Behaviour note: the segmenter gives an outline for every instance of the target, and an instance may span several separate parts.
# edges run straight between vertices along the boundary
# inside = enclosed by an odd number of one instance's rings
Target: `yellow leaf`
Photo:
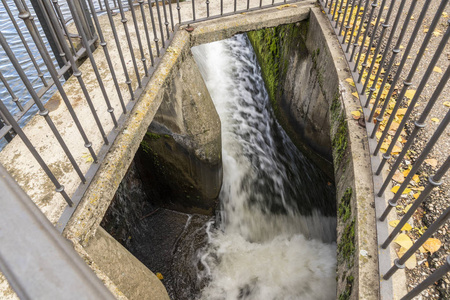
[[[440,122],[439,121],[439,119],[434,117],[435,118],[431,118],[431,122],[432,121],[436,123]]]
[[[350,85],[355,86],[355,84],[352,78],[348,78],[344,80],[350,84]]]
[[[410,258],[405,262],[405,266],[409,269],[413,269],[415,268],[417,263],[415,254],[412,254]],[[397,254],[400,259],[404,254],[405,254],[408,249],[402,247],[398,250]]]
[[[358,92],[353,92],[352,94],[355,98],[359,98]]]
[[[411,169],[407,169],[403,171],[403,174],[405,177],[409,174],[410,170]]]
[[[405,115],[405,114],[407,110],[407,108],[400,108],[402,109],[398,109],[397,114],[398,115]]]
[[[406,250],[410,248],[413,244],[412,240],[409,237],[409,236],[403,233],[399,235],[394,241],[395,242],[402,247],[406,249]]]
[[[162,280],[164,278],[162,274],[159,272],[157,272],[156,275],[158,279]]]
[[[436,38],[437,37],[442,33],[438,30],[434,31],[433,30],[433,34]]]
[[[395,186],[390,190],[394,193],[396,193],[398,190],[400,186]]]
[[[443,104],[444,106],[449,107],[450,107],[450,101],[445,101]]]
[[[410,231],[412,228],[410,224],[406,223],[405,223],[401,230],[404,231]],[[397,220],[392,220],[394,221],[389,222],[389,225],[392,227],[396,227],[399,223],[401,221]]]
[[[406,97],[410,99],[412,99],[414,96],[416,91],[414,90],[407,90],[405,94],[405,98]]]
[[[408,212],[412,205],[413,204],[411,204],[407,205],[404,209],[403,212],[406,213]]]
[[[351,113],[354,119],[359,119],[361,114],[360,111],[352,111]]]
[[[415,174],[412,179],[414,181],[417,183],[419,183],[420,180],[418,175],[416,174]]]
[[[438,73],[442,73],[442,69],[438,67],[434,67],[433,70],[433,71]]]
[[[426,163],[432,166],[432,167],[436,167],[438,162],[437,161],[436,159],[426,159],[424,160],[425,162]]]
[[[412,196],[416,199],[420,196],[420,193],[416,193]]]
[[[424,248],[432,254],[438,250],[441,246],[441,242],[439,239],[433,238],[429,238],[423,245]]]
[[[428,29],[424,29],[423,32],[426,33],[430,30]]]

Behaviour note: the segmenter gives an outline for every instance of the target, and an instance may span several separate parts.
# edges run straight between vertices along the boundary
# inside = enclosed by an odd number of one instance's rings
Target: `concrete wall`
[[[220,120],[202,77],[194,60],[191,52],[188,50],[182,53],[177,70],[165,83],[163,100],[146,135],[141,143],[141,149],[136,153],[137,168],[143,183],[146,193],[161,206],[186,213],[198,213],[212,215],[214,211],[222,183],[221,132]]]
[[[350,112],[359,108],[359,101],[351,95],[353,88],[344,80],[351,76],[342,51],[326,18],[317,7],[311,10],[309,19],[299,23],[270,28],[248,34],[258,56],[274,110],[279,121],[299,148],[326,172],[331,172],[335,179],[338,209],[337,246],[337,299],[378,299],[379,287],[375,221],[375,213],[373,203],[373,191],[367,140],[364,129],[352,117]],[[326,160],[332,158],[334,168],[329,170]],[[300,144],[302,139],[306,141],[305,145]]]

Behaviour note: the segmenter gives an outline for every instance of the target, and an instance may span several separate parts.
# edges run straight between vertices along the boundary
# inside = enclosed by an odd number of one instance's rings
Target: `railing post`
[[[62,41],[56,40],[52,34],[51,35],[50,29],[52,25],[50,21],[45,18],[44,15],[43,7],[39,4],[39,0],[30,0],[31,3],[44,33],[46,38],[57,61],[60,68],[61,68],[66,65],[65,64],[63,57],[61,57],[59,49],[57,45],[57,43],[61,44]]]

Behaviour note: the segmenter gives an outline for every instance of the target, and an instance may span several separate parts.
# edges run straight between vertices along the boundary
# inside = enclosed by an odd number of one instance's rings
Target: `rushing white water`
[[[323,175],[312,165],[298,151],[274,119],[257,62],[246,35],[238,35],[228,40],[195,47],[192,51],[219,114],[222,123],[223,163],[223,185],[220,197],[221,207],[219,224],[208,226],[208,245],[199,255],[200,262],[204,269],[199,275],[200,279],[208,278],[208,283],[202,292],[201,299],[259,299],[335,299],[335,237],[336,219],[332,215],[334,194]]]

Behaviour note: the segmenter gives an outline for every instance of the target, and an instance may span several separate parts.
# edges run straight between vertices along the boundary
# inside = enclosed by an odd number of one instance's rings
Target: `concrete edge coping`
[[[335,48],[339,54],[331,52],[339,79],[341,103],[343,104],[347,122],[350,142],[349,147],[353,161],[352,165],[355,176],[354,184],[357,202],[357,224],[356,228],[358,257],[358,297],[362,299],[380,299],[385,297],[399,299],[407,292],[405,270],[398,270],[392,279],[392,295],[371,295],[374,288],[371,283],[379,285],[383,280],[379,271],[378,258],[380,250],[378,246],[377,225],[374,188],[370,152],[367,133],[365,129],[358,125],[358,121],[353,118],[351,112],[362,108],[359,100],[351,94],[357,90],[344,79],[353,78],[343,51],[337,38],[327,39],[329,49]],[[318,20],[324,34],[337,37],[328,19],[324,14],[321,7],[311,9]],[[390,190],[391,184],[387,189],[383,200],[387,203],[387,199],[392,198],[393,194]],[[391,265],[397,256],[393,247],[389,247]],[[384,223],[397,219],[396,213],[392,212]],[[361,249],[368,251],[367,256],[360,253]],[[377,259],[369,263],[366,256]],[[387,170],[382,171],[382,177],[386,178]]]
[[[370,163],[370,157],[367,136],[365,129],[358,124],[358,121],[353,119],[351,112],[361,108],[359,100],[352,96],[352,92],[357,90],[344,80],[351,77],[350,70],[342,50],[329,21],[322,12],[321,8],[315,8],[311,11],[316,17],[321,27],[333,59],[334,64],[339,80],[339,86],[340,98],[345,114],[345,120],[347,121],[349,142],[347,149],[352,161],[350,165],[353,169],[354,179],[354,187],[353,192],[356,197],[356,222],[355,227],[357,267],[356,285],[359,299],[378,299],[378,290],[373,287],[379,285],[378,258],[375,212],[373,205],[374,203],[374,193]],[[368,251],[365,255],[360,254],[362,250]],[[326,38],[331,35],[334,38]]]

